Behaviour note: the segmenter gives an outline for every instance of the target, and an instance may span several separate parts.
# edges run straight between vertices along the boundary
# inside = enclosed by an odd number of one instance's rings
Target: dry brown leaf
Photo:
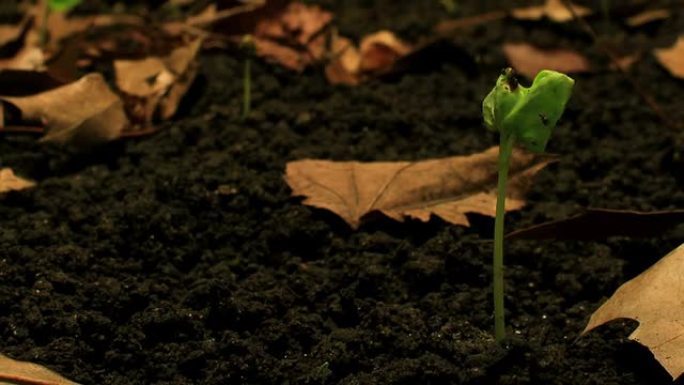
[[[163,119],[170,119],[175,113],[181,100],[192,84],[196,76],[199,65],[197,61],[197,57],[202,45],[202,39],[198,38],[188,44],[173,50],[165,62],[176,78],[176,80],[161,101],[160,106],[160,117]]]
[[[0,384],[15,385],[80,385],[77,383],[73,382],[54,372],[40,365],[25,361],[20,361],[12,359],[0,353]]]
[[[364,72],[374,72],[376,73],[385,71],[393,65],[397,59],[406,55],[412,51],[412,48],[406,43],[402,41],[389,31],[383,30],[364,37],[360,43],[360,50],[361,58],[360,69]]]
[[[325,66],[325,73],[328,80],[331,84],[340,84],[357,85],[360,81],[361,55],[358,49],[350,39],[338,36],[335,34],[332,39],[331,46],[330,62]]]
[[[322,160],[300,160],[287,163],[285,178],[295,196],[305,196],[304,204],[329,210],[340,216],[354,228],[358,227],[365,215],[376,211],[401,222],[406,217],[427,221],[431,215],[436,215],[451,223],[469,226],[465,213],[477,213],[494,217],[495,212],[498,147],[493,147],[481,153],[471,155],[411,162],[338,162]],[[538,156],[516,149],[511,158],[510,177],[505,210],[519,209],[525,204],[523,197],[534,175],[552,160],[547,156]]]
[[[49,15],[47,28],[49,32],[49,44],[52,50],[63,39],[80,32],[95,28],[100,28],[115,25],[125,26],[128,25],[132,26],[144,24],[144,18],[135,15],[115,14],[92,15],[76,17],[70,16],[63,12],[51,12]],[[40,19],[36,22],[36,26],[41,26]],[[38,27],[34,29],[35,34],[38,35]],[[36,10],[40,16],[42,9]]]
[[[43,51],[37,47],[25,46],[19,50],[16,55],[10,58],[0,58],[0,70],[27,70],[40,71],[45,68],[45,57]]]
[[[258,37],[276,39],[290,39],[302,46],[306,46],[312,39],[319,32],[332,21],[332,14],[324,10],[318,6],[308,5],[298,2],[292,2],[286,7],[284,11],[275,17],[267,18],[258,22],[253,34]]]
[[[504,53],[512,67],[519,73],[524,75],[530,78],[534,78],[539,71],[543,69],[553,70],[565,73],[580,73],[589,71],[591,67],[587,59],[580,54],[574,51],[566,49],[557,49],[545,50],[526,43],[505,43],[503,46]]]
[[[166,119],[174,114],[181,99],[195,78],[197,66],[197,56],[201,47],[202,39],[196,39],[191,42],[174,50],[166,57],[150,57],[139,60],[114,60],[114,65],[117,87],[126,94],[134,97],[130,104],[131,115],[143,122],[150,123],[154,114],[159,108],[161,118]]]
[[[512,16],[517,19],[528,20],[539,20],[545,17],[555,22],[565,22],[573,19],[573,15],[564,4],[562,0],[548,0],[542,5],[515,9],[511,11]],[[586,16],[592,13],[591,9],[574,4],[571,3],[571,6],[577,15],[581,17]]]
[[[625,21],[626,24],[631,27],[638,27],[652,22],[669,18],[671,15],[670,11],[666,9],[651,9],[629,17]]]
[[[678,37],[678,38],[674,45],[668,48],[656,49],[654,53],[659,63],[668,70],[670,74],[678,78],[684,78],[684,35]]]
[[[399,39],[395,34],[389,31],[383,30],[366,36],[361,40],[358,49],[350,39],[334,34],[332,38],[331,51],[329,55],[331,59],[326,66],[326,75],[331,84],[341,84],[356,85],[370,76],[384,73],[390,70],[399,59],[413,52],[413,47]]]
[[[682,306],[682,296],[684,292],[684,280],[682,280],[684,261],[684,243],[671,252],[638,276],[620,286],[614,294],[598,309],[594,312],[582,334],[613,320],[623,318],[635,320],[640,324],[631,334],[629,338],[647,347],[653,354],[656,359],[675,380],[684,372],[684,313],[684,306]]]
[[[10,103],[18,108],[22,115],[22,120],[30,122],[42,122],[46,128],[46,135],[40,140],[63,144],[67,143],[84,146],[100,143],[118,138],[123,130],[128,124],[121,99],[111,91],[101,74],[94,73],[86,75],[77,81],[54,89],[33,95],[20,97],[0,96],[0,100]]]
[[[34,182],[21,178],[15,175],[12,169],[8,168],[2,168],[0,171],[0,193],[11,191],[21,190],[35,186]],[[0,353],[0,366],[1,364],[2,355]]]
[[[0,24],[0,47],[4,47],[9,44],[16,43],[21,39],[28,30],[31,25],[31,21],[30,17],[24,17],[19,24]]]
[[[311,64],[320,60],[325,52],[325,36],[320,33],[332,20],[332,14],[315,5],[308,5],[297,2],[291,2],[282,11],[268,17],[265,17],[257,22],[253,32],[257,56],[275,61],[288,68],[299,71]]]
[[[8,69],[25,70],[40,70],[44,68],[44,55],[42,49],[35,44],[31,44],[30,32],[31,26],[36,24],[31,22],[31,18],[27,15],[20,24],[14,25],[0,25],[0,46],[5,47],[18,45],[14,50],[10,50],[10,54],[0,58],[0,69],[4,70]]]

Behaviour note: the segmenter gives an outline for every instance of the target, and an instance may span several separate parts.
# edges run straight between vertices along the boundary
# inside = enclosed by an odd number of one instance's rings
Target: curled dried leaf
[[[21,112],[22,120],[31,123],[40,122],[46,126],[46,135],[40,140],[65,144],[72,144],[78,146],[87,146],[112,140],[118,138],[128,123],[121,99],[109,87],[100,74],[94,73],[86,75],[77,81],[51,90],[28,96],[15,97],[11,96],[0,96],[0,100],[10,103],[16,107]]]
[[[684,317],[684,307],[681,302],[684,285],[682,278],[684,262],[684,243],[668,254],[648,269],[636,277],[620,286],[612,296],[598,309],[594,312],[582,334],[613,320],[624,318],[639,321],[639,326],[630,334],[629,338],[647,347],[653,354],[655,358],[667,371],[675,379],[684,373]]]

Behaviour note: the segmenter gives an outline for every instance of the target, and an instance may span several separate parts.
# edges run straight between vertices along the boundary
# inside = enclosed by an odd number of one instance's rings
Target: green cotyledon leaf
[[[64,12],[69,10],[82,2],[82,0],[48,0],[48,6],[51,11]]]
[[[512,69],[506,69],[500,76],[494,88],[483,102],[483,114],[486,126],[490,129],[499,131],[501,135],[514,135],[515,142],[534,152],[543,152],[554,127],[561,116],[570,97],[574,84],[574,80],[564,74],[555,71],[547,70],[540,71],[529,88],[519,85],[515,79]]]

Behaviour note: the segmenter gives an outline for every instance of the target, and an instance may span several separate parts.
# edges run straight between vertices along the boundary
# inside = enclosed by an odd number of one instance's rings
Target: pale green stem
[[[251,58],[247,57],[244,62],[243,85],[243,102],[242,119],[246,119],[250,113],[251,105]]]
[[[602,0],[601,2],[603,17],[604,17],[604,21],[608,22],[610,18],[610,0]]]
[[[506,190],[510,156],[512,152],[514,138],[512,134],[507,134],[501,133],[498,163],[498,171],[497,195],[494,237],[493,278],[493,292],[494,308],[495,330],[495,338],[497,342],[501,342],[505,336],[504,293],[504,266],[503,259],[504,255],[503,250],[504,225]]]

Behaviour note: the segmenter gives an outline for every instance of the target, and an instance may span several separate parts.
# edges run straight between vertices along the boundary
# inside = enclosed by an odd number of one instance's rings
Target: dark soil
[[[523,23],[505,19],[459,33],[455,42],[466,58],[436,57],[431,70],[377,81],[355,88],[330,86],[317,68],[299,75],[260,61],[254,67],[254,114],[247,122],[239,122],[241,63],[234,52],[204,53],[200,78],[188,97],[181,115],[153,136],[114,143],[88,154],[37,144],[35,136],[5,135],[0,142],[1,164],[41,182],[35,189],[0,196],[0,351],[13,357],[43,364],[82,384],[621,384],[670,384],[671,380],[646,349],[626,339],[637,323],[619,320],[579,338],[589,316],[620,284],[637,275],[683,240],[683,227],[656,238],[612,238],[595,242],[561,241],[515,241],[507,244],[506,267],[508,339],[502,347],[494,342],[490,287],[493,219],[475,216],[469,229],[440,221],[399,223],[379,219],[354,232],[332,214],[302,205],[282,180],[286,161],[304,158],[347,160],[407,160],[475,153],[496,143],[497,138],[482,128],[479,104],[506,63],[499,44],[507,40],[576,48],[601,64],[607,62],[578,24]],[[540,173],[524,210],[507,216],[507,230],[573,215],[585,207],[649,210],[684,207],[681,133],[665,125],[623,77],[598,65],[594,73],[578,76],[574,96],[547,149],[561,159]],[[341,33],[354,37],[387,27],[410,39],[417,39],[445,16],[437,1],[327,1],[321,3],[336,13]],[[660,103],[670,119],[682,121],[684,84],[668,75],[647,52],[631,74]],[[598,31],[629,50],[670,45],[684,27],[683,13],[658,24],[635,31],[594,19]],[[461,5],[464,14],[480,12],[484,2]]]

